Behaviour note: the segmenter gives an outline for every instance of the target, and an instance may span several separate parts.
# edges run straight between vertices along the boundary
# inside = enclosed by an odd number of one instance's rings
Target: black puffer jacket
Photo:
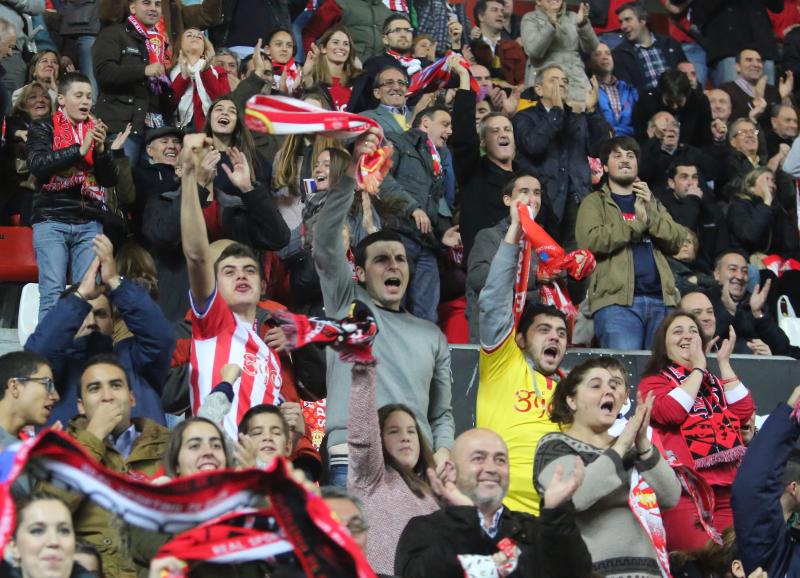
[[[80,186],[71,187],[61,191],[42,192],[41,186],[49,181],[52,176],[83,163],[80,152],[80,148],[77,144],[63,149],[53,150],[54,129],[52,119],[33,122],[29,128],[27,148],[27,160],[30,171],[38,181],[38,189],[34,196],[32,223],[50,219],[66,222],[79,222],[94,219],[102,219],[106,211],[101,204],[92,202],[82,197]],[[99,185],[106,187],[116,186],[118,177],[117,169],[108,147],[102,154],[93,153],[94,166],[92,170]]]
[[[112,25],[100,30],[92,50],[95,76],[99,87],[99,94],[96,106],[97,115],[109,126],[109,133],[124,131],[128,122],[133,124],[132,134],[143,136],[145,117],[148,112],[163,114],[165,124],[172,124],[172,114],[171,93],[166,91],[160,95],[151,94],[145,72],[149,59],[144,39],[126,22]]]

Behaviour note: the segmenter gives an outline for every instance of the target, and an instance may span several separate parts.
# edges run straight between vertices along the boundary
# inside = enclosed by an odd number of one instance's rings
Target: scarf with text
[[[634,467],[632,471],[628,502],[632,512],[642,527],[656,553],[656,558],[663,578],[672,578],[669,565],[669,555],[667,549],[665,528],[655,492]]]
[[[299,86],[300,69],[297,65],[293,56],[287,63],[283,64],[275,62],[272,63],[273,69],[273,73],[275,84],[280,90],[281,84],[281,78],[285,73],[286,93],[292,95]]]
[[[590,251],[583,249],[566,253],[539,224],[535,222],[532,207],[520,203],[519,208],[520,225],[523,233],[520,243],[520,253],[515,280],[514,301],[514,320],[516,325],[524,309],[527,293],[532,251],[536,251],[539,262],[538,267],[538,274],[543,277],[555,277],[565,272],[578,281],[583,279],[595,271],[596,259]],[[566,284],[559,278],[552,282],[540,284],[539,291],[541,302],[552,305],[565,313],[571,323],[576,317],[578,312],[566,290]]]
[[[421,61],[415,57],[402,54],[392,49],[387,49],[386,53],[396,59],[406,72],[409,77],[410,78],[422,69]]]
[[[270,316],[277,321],[290,343],[291,349],[296,349],[312,343],[326,344],[338,351],[341,359],[348,363],[368,361],[372,359],[371,345],[378,332],[376,321],[369,307],[360,301],[354,301],[349,308],[347,317],[341,320],[337,320],[325,317],[310,317],[290,313],[286,311],[273,311]]]
[[[746,449],[742,442],[738,418],[728,408],[723,386],[713,374],[704,370],[702,383],[693,405],[689,410],[687,417],[681,425],[680,430],[694,461],[693,468],[700,470],[726,463],[737,463],[743,456]],[[691,372],[684,367],[674,363],[660,372],[679,388]]]
[[[377,122],[367,117],[347,112],[327,110],[293,98],[282,96],[255,95],[248,100],[245,112],[245,124],[252,131],[276,135],[303,134],[322,134],[339,139],[348,139],[362,134],[371,128],[381,128]],[[392,157],[392,148],[389,144],[378,148],[376,152],[370,155],[363,155],[359,158],[356,179],[358,188],[377,195],[381,183],[391,167]],[[383,133],[381,129],[381,140],[383,141]]]
[[[95,145],[92,141],[87,153],[78,164],[70,167],[65,171],[55,174],[42,186],[42,190],[50,192],[61,191],[74,187],[80,186],[82,199],[91,203],[103,205],[105,201],[105,189],[98,184],[92,170],[94,163],[93,157]],[[81,146],[88,133],[94,127],[94,121],[90,118],[74,125],[60,107],[54,114],[52,118],[54,134],[53,141],[53,152],[74,146]]]
[[[142,24],[134,15],[129,15],[128,21],[137,33],[144,39],[148,54],[150,64],[163,64],[165,71],[168,67],[167,48],[166,35],[157,28],[148,30]],[[162,94],[171,84],[169,79],[165,74],[158,77],[148,77],[148,86],[150,91],[154,94]]]
[[[448,60],[455,53],[449,50],[445,55],[438,59],[430,65],[426,67],[413,76],[411,83],[406,93],[407,98],[413,96],[430,92],[434,92],[444,87],[448,82],[452,75]],[[480,88],[476,80],[470,74],[470,90],[477,94],[480,92]],[[469,71],[469,63],[461,57],[460,64]]]
[[[177,543],[168,543],[164,550],[179,558],[212,562],[228,562],[230,552],[238,551],[236,561],[258,561],[291,547],[299,563],[308,575],[331,578],[376,578],[363,555],[344,529],[336,522],[320,497],[310,494],[290,476],[283,458],[276,459],[266,469],[226,470],[203,472],[173,480],[163,485],[156,485],[130,478],[121,472],[110,470],[95,460],[69,434],[48,429],[33,439],[7,446],[0,454],[0,551],[13,535],[16,513],[10,487],[27,466],[26,473],[48,483],[86,496],[129,523],[150,530],[169,534],[187,531],[201,524],[204,530],[215,526],[214,540],[200,545],[180,535]],[[248,531],[232,529],[243,508],[250,508],[262,502],[265,496],[269,499],[272,511],[257,511],[254,515],[262,519],[258,527],[260,534]],[[272,553],[266,553],[263,547],[268,544],[273,546]]]

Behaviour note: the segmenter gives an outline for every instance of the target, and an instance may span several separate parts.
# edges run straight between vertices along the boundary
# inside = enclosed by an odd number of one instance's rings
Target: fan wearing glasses
[[[45,358],[33,352],[17,351],[0,356],[0,449],[19,440],[20,432],[27,426],[43,426],[47,422],[53,407],[60,398],[56,389],[51,368]]]

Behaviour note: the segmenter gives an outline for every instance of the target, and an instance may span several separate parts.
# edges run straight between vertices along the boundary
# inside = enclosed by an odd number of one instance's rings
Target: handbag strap
[[[777,319],[786,318],[798,318],[789,299],[787,295],[780,295],[777,301]]]

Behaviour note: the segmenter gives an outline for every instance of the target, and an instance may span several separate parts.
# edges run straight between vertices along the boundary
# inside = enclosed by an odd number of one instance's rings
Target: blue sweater
[[[800,545],[792,539],[791,532],[784,519],[780,499],[784,489],[781,479],[786,464],[800,433],[800,428],[790,416],[792,408],[782,402],[772,413],[749,446],[732,488],[732,503],[738,547],[741,553],[746,573],[750,573],[760,566],[769,576],[795,578],[800,577]]]
[[[639,97],[638,91],[634,87],[622,80],[618,80],[617,87],[622,105],[619,118],[615,118],[615,115],[609,100],[608,94],[601,84],[598,96],[598,105],[607,121],[613,129],[616,136],[634,136],[634,129],[632,125],[632,116],[634,105]]]
[[[124,278],[118,288],[109,295],[111,302],[134,336],[112,344],[110,337],[94,333],[78,339],[74,337],[90,310],[90,304],[73,294],[61,299],[39,324],[25,344],[25,350],[41,354],[50,361],[60,397],[50,417],[49,424],[59,419],[64,425],[77,414],[77,402],[80,377],[84,363],[94,355],[113,352],[126,370],[136,402],[132,417],[146,417],[166,427],[166,422],[160,396],[162,386],[167,376],[176,340],[173,326],[164,316],[159,307],[150,297],[145,289]]]

